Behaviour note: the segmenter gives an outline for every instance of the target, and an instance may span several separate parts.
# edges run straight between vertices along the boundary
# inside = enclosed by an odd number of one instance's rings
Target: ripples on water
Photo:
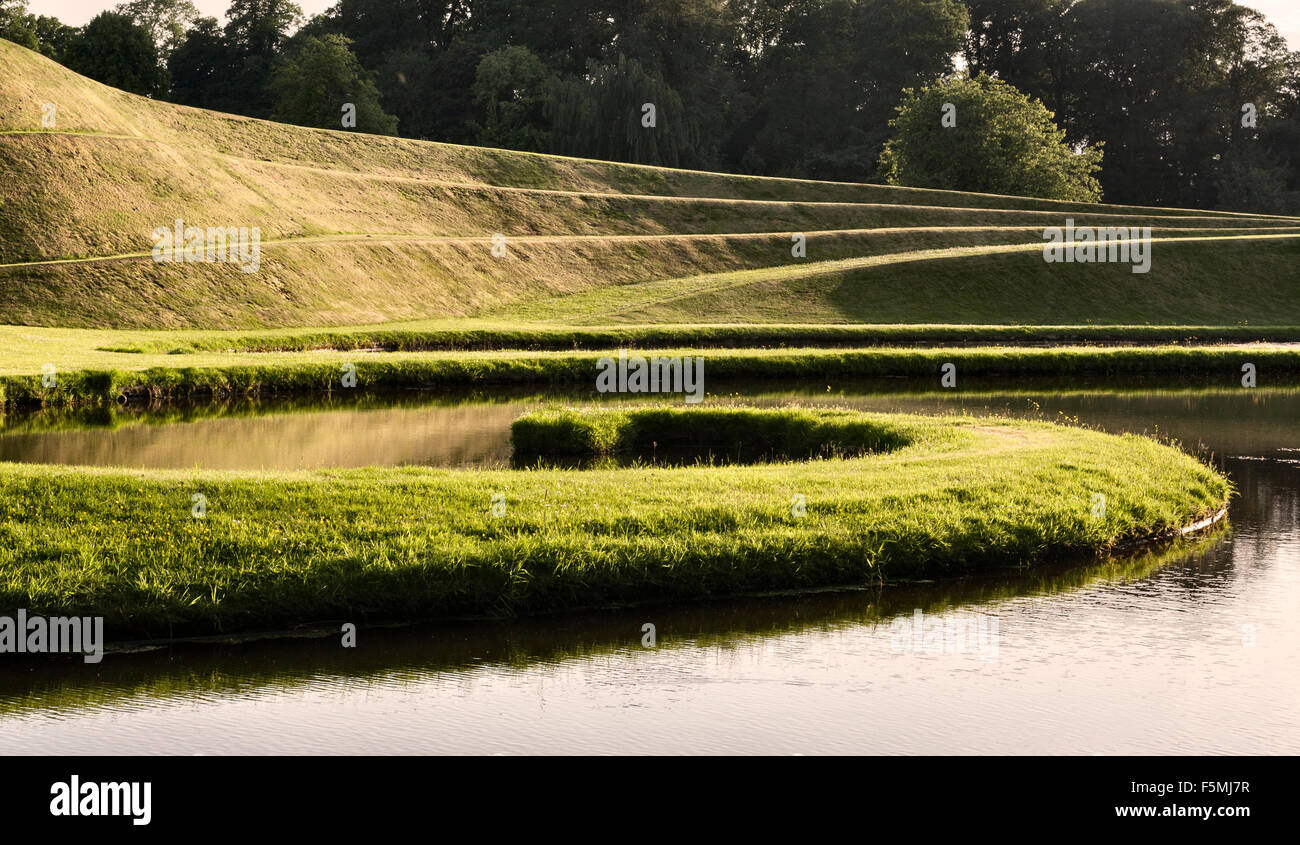
[[[1174,391],[825,394],[766,392],[761,402],[815,399],[875,410],[988,412],[1070,417],[1106,430],[1158,431],[1215,452],[1238,486],[1229,532],[1164,555],[1102,565],[912,587],[517,620],[508,623],[362,629],[358,649],[341,649],[335,636],[228,645],[187,645],[139,654],[111,654],[97,667],[65,663],[7,666],[0,680],[0,753],[621,753],[1300,753],[1300,462],[1300,391]],[[159,425],[146,414],[116,419],[117,429],[57,430],[68,421],[11,420],[0,440],[0,459],[111,463],[127,457],[175,466],[299,466],[422,463],[464,466],[504,461],[509,420],[550,398],[527,396],[499,403],[419,401],[404,407],[349,407]],[[916,607],[932,620],[997,617],[997,655],[900,650],[895,620],[911,621]],[[658,626],[657,649],[640,647],[643,622]]]

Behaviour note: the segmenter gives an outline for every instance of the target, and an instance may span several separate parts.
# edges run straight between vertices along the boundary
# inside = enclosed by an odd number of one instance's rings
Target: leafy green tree
[[[168,59],[167,66],[171,84],[170,97],[173,101],[191,106],[228,111],[237,110],[238,56],[227,44],[217,19],[207,17],[199,19],[187,32],[184,39]]]
[[[388,51],[416,48],[432,51],[448,48],[466,23],[473,8],[485,4],[468,0],[339,0],[326,15],[331,23],[330,31],[345,35],[353,41],[355,52],[366,67],[373,69],[382,64]]]
[[[486,53],[505,45],[525,46],[539,56],[553,73],[564,77],[584,74],[588,61],[603,59],[616,40],[621,41],[623,34],[619,25],[624,16],[620,9],[640,4],[633,2],[612,3],[607,0],[549,0],[545,2],[522,3],[517,0],[472,0],[472,14],[464,19],[458,36],[481,46]]]
[[[1275,168],[1270,177],[1277,180],[1282,196],[1282,206],[1279,210],[1290,215],[1300,215],[1300,50],[1290,55],[1271,111],[1259,125],[1259,140],[1268,167]],[[1221,188],[1220,207],[1232,207],[1236,200],[1233,196],[1225,196]],[[1268,211],[1267,206],[1251,210]]]
[[[1242,105],[1251,102],[1259,113],[1261,132],[1271,125],[1287,61],[1286,44],[1263,16],[1230,0],[967,0],[972,22],[964,53],[970,71],[994,74],[1044,102],[1053,111],[1072,145],[1105,141],[1107,166],[1100,178],[1106,195],[1111,201],[1213,208],[1219,185],[1227,180],[1240,184],[1244,170],[1256,170],[1257,155],[1234,150],[1256,138],[1255,130],[1241,125]],[[1288,158],[1271,149],[1268,159],[1282,161]]]
[[[1101,200],[1101,186],[1093,174],[1099,170],[1103,151],[1098,147],[1073,149],[1047,109],[1006,82],[982,75],[953,77],[917,92],[909,91],[891,125],[896,135],[887,143],[881,157],[880,170],[890,184],[1090,202]]]
[[[301,8],[289,0],[233,0],[227,11],[227,22],[224,28],[224,44],[230,53],[230,62],[233,66],[233,84],[227,110],[254,117],[269,117],[272,105],[269,83],[282,57],[282,50],[289,36],[289,30],[302,19]]]
[[[475,102],[484,107],[486,118],[478,139],[480,144],[511,149],[544,151],[549,143],[549,133],[542,128],[548,71],[536,54],[526,47],[510,46],[486,54],[478,64],[473,88]]]
[[[410,47],[389,51],[376,79],[386,109],[398,117],[403,136],[473,145],[477,140],[481,129],[478,121],[480,108],[473,102],[473,85],[482,50],[478,45],[458,41],[445,48],[431,51]]]
[[[184,40],[187,29],[195,24],[200,16],[198,10],[190,0],[128,0],[117,5],[113,10],[130,18],[148,31],[164,64]]]
[[[163,93],[165,82],[165,72],[159,64],[156,48],[147,30],[124,15],[111,12],[104,12],[96,16],[70,41],[65,52],[65,61],[68,67],[84,75],[108,85],[142,95],[153,96]]]
[[[38,16],[28,13],[25,0],[0,0],[0,37],[37,51],[49,58],[62,63],[65,50],[77,30],[50,16]]]
[[[1216,174],[1217,208],[1228,210],[1261,213],[1288,214],[1293,212],[1294,195],[1288,189],[1288,170],[1283,164],[1273,159],[1258,142],[1246,142],[1234,147],[1223,160]]]
[[[681,97],[658,76],[647,73],[638,61],[620,55],[615,63],[590,63],[586,76],[559,81],[551,85],[545,111],[552,124],[552,149],[558,153],[610,160],[677,167],[685,154],[696,142],[699,130],[688,121]],[[647,125],[651,112],[644,107],[653,106],[653,126]]]
[[[249,55],[269,58],[280,49],[288,37],[289,30],[303,18],[301,8],[290,0],[233,0],[226,13],[227,23],[224,29],[226,38],[230,45]]]
[[[743,156],[744,169],[785,175],[853,180],[871,174],[887,135],[886,125],[904,90],[930,84],[952,69],[952,60],[965,34],[967,15],[958,0],[824,0],[752,0],[739,25],[744,52],[752,68],[747,71],[754,112],[748,122],[736,121],[739,131],[751,134]]]
[[[396,135],[398,120],[381,108],[379,92],[370,74],[364,70],[351,51],[349,40],[340,35],[330,34],[319,38],[310,36],[275,72],[268,89],[273,101],[272,117],[276,120],[314,127],[336,129],[345,128],[342,122],[344,104],[355,106],[355,129],[366,133]]]
[[[695,141],[679,153],[679,166],[717,170],[723,164],[723,147],[738,118],[742,119],[735,51],[731,47],[735,37],[737,15],[730,0],[625,0],[604,4],[610,11],[595,18],[604,18],[605,33],[608,38],[600,57],[608,63],[620,54],[639,62],[647,74],[660,79],[681,98],[684,121],[695,134]]]
[[[38,45],[35,29],[35,17],[29,14],[25,0],[0,0],[0,38],[14,42],[33,50],[38,50]]]
[[[44,55],[60,63],[64,62],[67,48],[77,33],[77,29],[64,24],[55,17],[41,15],[36,17],[34,28],[39,51]]]
[[[996,75],[1020,89],[1040,97],[1052,108],[1059,105],[1059,100],[1053,97],[1065,40],[1062,19],[1073,0],[966,0],[969,16],[969,25],[963,47],[963,55],[968,73]]]

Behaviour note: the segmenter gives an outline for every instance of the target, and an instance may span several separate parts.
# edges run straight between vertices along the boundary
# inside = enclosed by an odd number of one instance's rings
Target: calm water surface
[[[96,668],[76,662],[0,663],[0,753],[782,753],[1300,753],[1300,390],[1002,388],[962,393],[819,385],[814,389],[736,388],[759,402],[816,401],[876,410],[990,413],[1069,419],[1108,430],[1160,433],[1213,453],[1241,490],[1230,511],[1231,529],[1208,540],[1123,561],[909,587],[544,617],[509,622],[362,629],[358,649],[340,649],[337,636],[222,644],[188,644],[143,653],[111,654]],[[94,419],[43,414],[5,419],[0,431],[0,460],[214,468],[353,466],[373,464],[498,465],[509,459],[508,423],[523,410],[567,396],[523,394],[491,403],[471,396],[339,401],[332,405],[234,404],[215,417],[200,409],[117,413]],[[950,636],[910,634],[918,609],[925,624],[948,623]],[[642,624],[656,624],[656,648],[642,647]],[[971,636],[956,642],[957,624],[972,626]]]

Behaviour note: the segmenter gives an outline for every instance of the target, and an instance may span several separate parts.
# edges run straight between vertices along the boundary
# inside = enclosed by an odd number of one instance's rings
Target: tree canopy
[[[165,93],[166,74],[159,62],[156,46],[148,31],[126,15],[113,12],[103,12],[94,18],[79,32],[71,38],[64,52],[64,62],[73,70],[111,86],[135,93],[149,96]]]
[[[1110,202],[1209,208],[1260,204],[1259,210],[1300,213],[1300,60],[1265,17],[1231,0],[540,0],[341,0],[307,21],[291,0],[232,0],[223,21],[198,17],[190,0],[125,0],[114,9],[128,20],[105,19],[77,30],[28,12],[24,0],[0,0],[0,34],[108,83],[191,105],[248,115],[334,125],[341,87],[357,87],[353,100],[376,128],[392,116],[403,136],[746,173],[856,181],[902,178],[925,157],[899,136],[885,157],[904,99],[943,84],[965,92],[981,74],[1022,92],[1054,116],[1054,177],[1034,185],[1002,168],[975,179],[952,163],[933,177],[1040,192],[1083,191],[1095,179]],[[1089,156],[1060,157],[1060,149],[1096,151],[1105,145],[1105,167],[1078,175]],[[306,60],[321,63],[334,87],[323,86],[300,68]],[[963,122],[932,141],[974,140]],[[1010,98],[1011,91],[980,82],[984,100]],[[1006,168],[1010,161],[964,154],[954,159]],[[140,31],[150,43],[161,78],[151,76]],[[1040,115],[1030,121],[1039,141],[1049,137]],[[641,122],[646,103],[655,105],[653,122]],[[961,67],[966,84],[951,81]]]
[[[397,134],[397,119],[382,110],[379,93],[370,74],[363,69],[351,51],[349,40],[340,35],[332,34],[319,37],[308,37],[275,72],[270,84],[270,93],[273,100],[272,117],[279,121],[330,129],[348,128],[373,134]]]
[[[952,77],[918,92],[908,91],[891,125],[896,132],[881,155],[880,172],[890,184],[1036,197],[1094,203],[1101,200],[1101,187],[1094,175],[1101,167],[1102,151],[1096,146],[1075,151],[1065,140],[1065,132],[1054,123],[1052,114],[1039,101],[1031,99],[1006,82],[983,75]]]

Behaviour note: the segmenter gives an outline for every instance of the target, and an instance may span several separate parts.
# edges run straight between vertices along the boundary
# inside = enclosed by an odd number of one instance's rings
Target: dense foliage
[[[905,90],[924,91],[961,69],[1001,80],[1046,107],[1055,123],[1034,125],[1047,135],[1063,130],[1061,150],[1105,150],[1104,168],[1092,177],[1093,155],[1058,158],[1060,169],[1016,190],[1049,197],[1070,184],[1088,194],[1096,177],[1107,201],[1282,212],[1300,210],[1300,53],[1290,53],[1275,28],[1256,12],[1227,0],[553,0],[527,4],[506,0],[344,0],[306,22],[291,0],[233,0],[224,23],[198,16],[189,0],[133,0],[116,8],[152,40],[157,55],[124,46],[123,20],[107,26],[102,15],[80,31],[26,12],[23,0],[0,0],[0,33],[103,81],[195,106],[360,131],[396,131],[403,136],[714,170],[857,181],[882,179],[881,158]],[[309,97],[342,99],[369,115],[354,128],[338,123],[339,103],[308,104]],[[1007,175],[988,172],[975,182],[1000,186]],[[897,169],[901,140],[883,165]],[[654,121],[645,122],[645,104],[654,104]]]
[[[1101,187],[1092,174],[1100,168],[1101,150],[1095,147],[1075,152],[1065,140],[1065,133],[1053,123],[1052,116],[1039,101],[1032,100],[1007,83],[981,74],[975,78],[955,77],[917,93],[909,91],[892,123],[897,135],[888,142],[881,159],[881,173],[890,184],[1090,202],[1100,201]]]

